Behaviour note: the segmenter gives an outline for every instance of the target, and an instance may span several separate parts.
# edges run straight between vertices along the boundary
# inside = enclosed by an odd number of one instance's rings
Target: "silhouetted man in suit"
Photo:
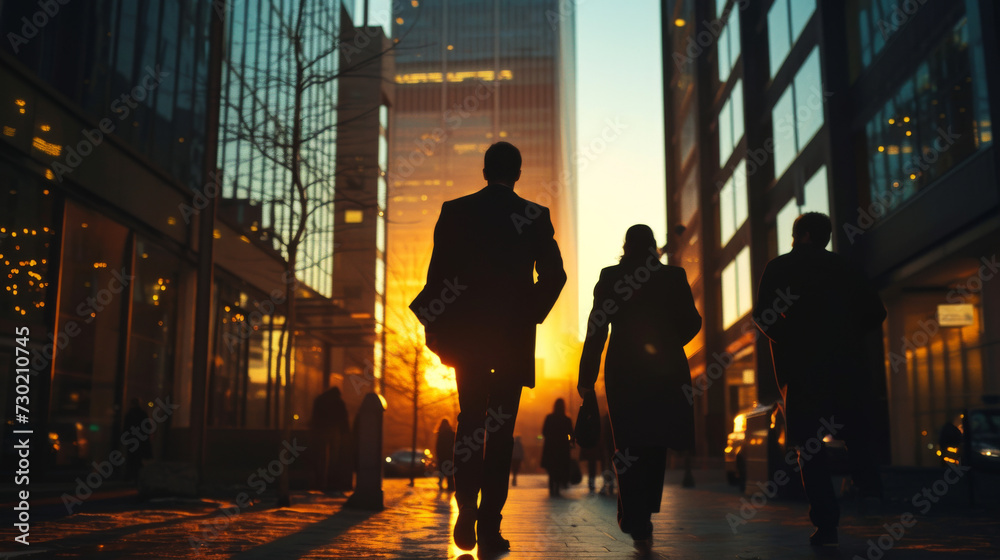
[[[831,236],[831,222],[826,215],[812,212],[801,215],[793,224],[793,250],[768,262],[762,276],[753,318],[760,331],[769,338],[776,380],[784,398],[788,441],[796,446],[801,477],[810,505],[810,519],[817,529],[809,540],[814,545],[836,545],[839,510],[831,480],[831,465],[822,440],[827,435],[846,441],[851,461],[853,480],[862,495],[877,496],[881,494],[880,481],[870,442],[872,412],[875,404],[874,377],[866,363],[865,336],[873,330],[878,330],[887,313],[877,293],[870,288],[865,277],[842,257],[824,249]]]
[[[410,306],[425,326],[428,347],[439,355],[443,363],[455,367],[460,408],[453,465],[459,514],[454,530],[455,545],[468,551],[478,543],[480,552],[505,552],[510,544],[500,536],[501,511],[507,497],[514,427],[522,387],[534,387],[535,326],[543,322],[567,280],[548,209],[519,197],[512,189],[520,177],[521,157],[516,147],[503,141],[492,145],[485,153],[483,175],[488,185],[476,193],[444,203],[434,233],[434,245],[425,288]],[[481,490],[483,496],[477,512],[477,498]]]

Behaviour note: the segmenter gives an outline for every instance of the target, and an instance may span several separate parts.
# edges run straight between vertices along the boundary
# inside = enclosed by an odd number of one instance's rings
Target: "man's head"
[[[512,187],[520,177],[522,160],[519,150],[510,143],[501,141],[491,145],[485,153],[483,175],[488,183],[500,183]]]
[[[807,245],[819,248],[824,248],[830,241],[832,230],[832,226],[829,217],[824,214],[816,212],[809,212],[799,216],[793,224],[792,234],[793,236],[793,247]]]

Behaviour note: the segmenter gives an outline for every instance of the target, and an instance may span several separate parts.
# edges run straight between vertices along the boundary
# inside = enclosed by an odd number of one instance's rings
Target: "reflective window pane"
[[[767,17],[770,66],[770,73],[772,77],[776,74],[790,51],[791,46],[789,24],[789,17],[787,0],[775,0],[770,9]]]
[[[774,172],[775,178],[779,178],[794,159],[797,153],[795,138],[795,129],[793,99],[793,88],[788,88],[779,99],[772,111],[773,140],[774,144]]]

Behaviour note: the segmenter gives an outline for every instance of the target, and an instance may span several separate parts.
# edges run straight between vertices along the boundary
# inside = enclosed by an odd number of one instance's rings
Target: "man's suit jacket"
[[[770,261],[763,271],[753,317],[762,334],[769,337],[777,384],[786,389],[786,416],[790,432],[796,430],[794,425],[812,426],[818,418],[842,410],[863,407],[871,398],[872,372],[866,362],[865,335],[879,328],[887,313],[876,291],[869,286],[866,278],[840,255],[807,245],[799,247]]]
[[[429,348],[436,352],[445,364],[461,369],[465,367],[489,368],[527,387],[534,387],[534,358],[536,325],[541,323],[549,313],[567,280],[548,209],[521,198],[510,187],[492,183],[476,193],[444,203],[434,233],[434,246],[425,287],[410,307],[425,326]]]

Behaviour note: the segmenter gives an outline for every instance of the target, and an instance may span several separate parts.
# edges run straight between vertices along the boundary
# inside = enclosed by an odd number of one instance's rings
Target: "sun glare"
[[[452,391],[456,390],[455,372],[453,368],[443,365],[435,354],[431,359],[431,364],[425,369],[425,380],[431,388],[443,391]]]

